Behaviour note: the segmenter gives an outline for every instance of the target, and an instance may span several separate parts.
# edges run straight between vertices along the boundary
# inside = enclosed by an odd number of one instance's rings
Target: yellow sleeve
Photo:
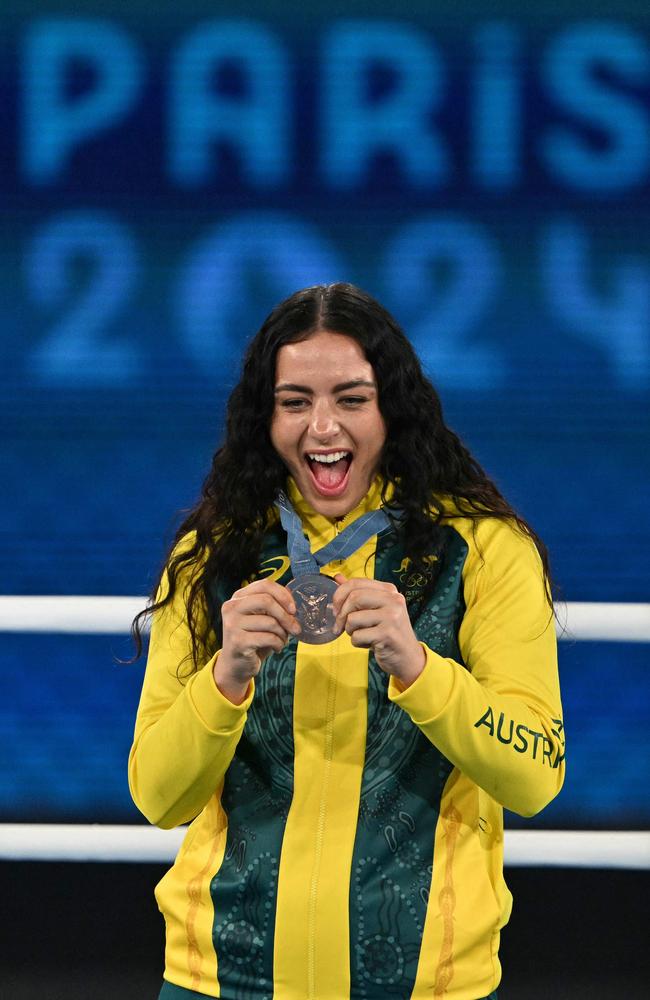
[[[187,570],[180,573],[178,588],[171,603],[154,614],[144,681],[136,719],[134,738],[128,765],[129,786],[135,804],[151,823],[167,829],[192,820],[219,789],[241,735],[254,692],[252,681],[245,701],[240,705],[233,704],[221,694],[214,681],[213,666],[218,653],[182,683],[177,677],[178,667],[191,650],[190,635],[186,620],[183,593],[189,583]],[[168,585],[165,574],[158,594],[165,593]]]
[[[489,518],[477,523],[477,541],[483,556],[482,562],[470,531],[461,530],[470,547],[464,572],[465,613],[459,633],[459,648],[466,667],[425,647],[426,663],[421,675],[406,690],[392,677],[387,693],[453,764],[503,806],[524,816],[534,816],[560,791],[564,778],[564,737],[559,686],[554,620],[544,594],[541,560],[532,541],[501,520]]]

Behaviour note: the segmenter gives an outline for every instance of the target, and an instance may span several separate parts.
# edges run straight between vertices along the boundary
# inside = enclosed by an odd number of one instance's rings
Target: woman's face
[[[374,372],[358,343],[347,335],[321,330],[303,341],[284,345],[279,349],[276,360],[275,403],[270,432],[272,444],[293,477],[302,495],[314,510],[331,518],[342,517],[354,508],[365,495],[377,471],[386,434],[384,421],[379,410]]]

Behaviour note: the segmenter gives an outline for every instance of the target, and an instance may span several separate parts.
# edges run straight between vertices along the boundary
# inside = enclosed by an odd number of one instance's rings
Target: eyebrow
[[[332,390],[335,393],[358,387],[368,387],[376,390],[377,387],[375,382],[362,379],[357,379],[335,385]],[[309,395],[314,395],[313,391],[310,387],[292,383],[280,383],[275,388],[274,392],[288,391],[299,392]]]

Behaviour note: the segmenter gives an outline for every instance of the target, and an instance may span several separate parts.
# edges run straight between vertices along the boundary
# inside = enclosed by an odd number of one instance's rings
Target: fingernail
[[[295,635],[299,634],[301,632],[301,628],[299,624],[297,623],[291,626],[291,632]]]

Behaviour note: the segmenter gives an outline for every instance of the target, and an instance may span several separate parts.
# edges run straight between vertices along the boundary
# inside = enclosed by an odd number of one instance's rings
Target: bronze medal
[[[302,630],[298,637],[299,641],[311,644],[324,644],[332,641],[338,636],[334,629],[335,617],[332,602],[332,598],[338,586],[333,578],[321,573],[308,573],[294,579],[286,586],[292,594],[296,607],[296,616]]]

